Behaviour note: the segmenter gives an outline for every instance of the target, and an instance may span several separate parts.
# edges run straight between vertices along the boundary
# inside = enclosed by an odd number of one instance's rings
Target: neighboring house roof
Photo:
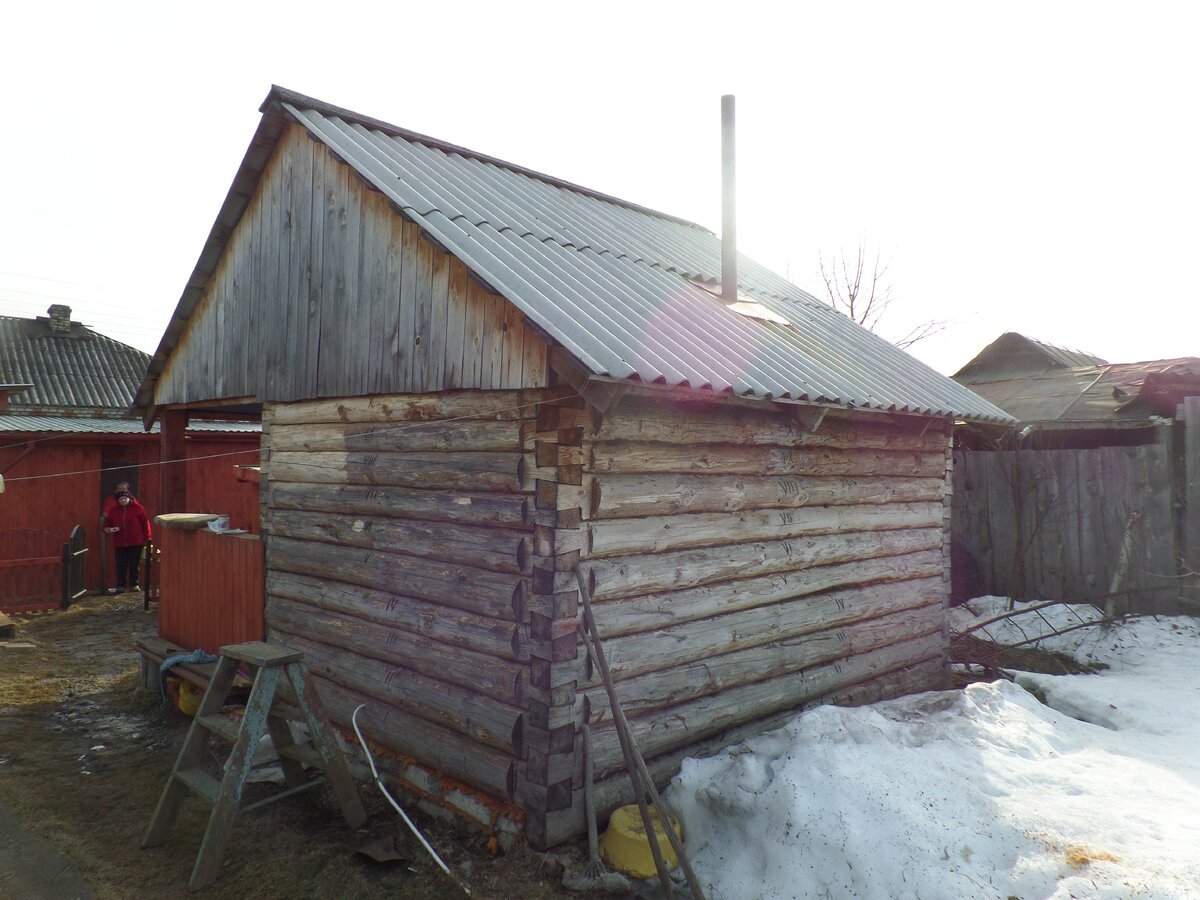
[[[1177,404],[1186,396],[1200,396],[1200,358],[1189,358],[1051,369],[1038,374],[1015,377],[980,373],[954,376],[972,389],[1024,423],[1041,424],[1108,426],[1115,427],[1144,424],[1153,416],[1174,418]]]
[[[1068,369],[1107,365],[1107,360],[1079,351],[1067,349],[1032,339],[1014,332],[1006,332],[986,347],[952,377],[961,383],[970,384],[977,380],[984,380],[1022,375],[1032,375],[1058,369]]]
[[[738,395],[1012,424],[1005,413],[740,253],[738,257],[739,293],[788,325],[738,313],[720,301],[721,243],[711,230],[275,87],[262,105],[263,120],[137,396],[137,406],[149,406],[156,377],[179,338],[249,198],[286,116],[300,123],[410,219],[570,353],[593,376],[688,387]]]
[[[142,351],[100,334],[83,324],[70,321],[70,307],[56,305],[51,307],[51,316],[31,319],[0,316],[0,383],[11,385],[32,385],[25,390],[9,392],[9,409],[14,412],[30,413],[81,410],[130,412],[135,390],[147,367],[150,357]]]
[[[15,433],[33,433],[37,432],[89,434],[158,434],[161,424],[155,421],[148,433],[144,428],[142,421],[136,418],[21,415],[0,414],[0,432]],[[234,421],[189,421],[187,432],[250,433],[261,433],[261,423]]]

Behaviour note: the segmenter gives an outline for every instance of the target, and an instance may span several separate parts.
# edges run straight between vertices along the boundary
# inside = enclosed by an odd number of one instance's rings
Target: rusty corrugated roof
[[[1018,377],[976,375],[967,382],[971,388],[1024,423],[1075,423],[1116,424],[1147,421],[1151,416],[1174,417],[1176,405],[1183,396],[1200,395],[1200,358],[1173,359],[1059,369]]]

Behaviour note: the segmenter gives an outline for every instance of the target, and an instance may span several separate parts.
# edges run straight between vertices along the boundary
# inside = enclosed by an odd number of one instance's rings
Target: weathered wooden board
[[[394,666],[372,658],[360,656],[299,635],[288,634],[285,640],[289,646],[305,653],[305,665],[312,672],[346,688],[359,691],[377,700],[499,750],[511,753],[515,750],[522,712],[517,706],[500,702],[477,692],[412,670]]]
[[[589,556],[610,556],[628,553],[661,551],[728,544],[733,536],[739,541],[783,540],[811,535],[856,531],[938,527],[942,520],[942,503],[935,501],[920,503],[867,504],[839,507],[804,507],[793,509],[743,510],[726,513],[704,513],[597,521],[587,526]]]
[[[944,605],[936,601],[922,606],[896,609],[876,604],[882,615],[849,623],[832,622],[830,627],[797,634],[780,633],[777,640],[751,646],[752,641],[727,652],[719,647],[711,658],[692,656],[695,661],[675,665],[681,654],[662,661],[661,667],[618,682],[618,695],[625,713],[632,717],[652,715],[654,710],[679,704],[699,697],[718,694],[740,685],[764,680],[869,652],[883,646],[940,632],[945,620]],[[592,684],[581,688],[580,696],[585,698],[591,723],[598,725],[611,720],[610,700],[602,684]]]
[[[786,710],[795,710],[815,697],[832,693],[836,696],[857,682],[878,674],[917,665],[923,661],[936,658],[940,669],[944,642],[939,631],[799,671],[730,688],[717,694],[698,698],[656,711],[650,716],[632,718],[629,723],[640,750],[646,758],[689,745],[748,721]],[[607,724],[591,729],[597,771],[603,773],[624,764],[614,726]]]
[[[289,572],[270,571],[265,579],[271,596],[294,600],[331,612],[352,616],[392,629],[399,629],[443,643],[515,662],[521,659],[518,636],[519,626],[513,622],[474,614],[392,591],[383,591]]]
[[[383,424],[369,423],[334,423],[273,425],[270,445],[272,452],[294,451],[377,452],[520,452],[533,447],[524,445],[522,423],[517,421],[457,419],[452,421],[420,421]]]
[[[332,513],[389,516],[444,522],[467,520],[476,524],[521,527],[529,520],[529,499],[519,494],[509,494],[411,489],[397,486],[380,486],[317,484],[276,480],[279,473],[272,471],[268,489],[262,493],[270,507]]]
[[[945,432],[937,424],[923,432],[901,427],[886,418],[828,412],[815,432],[800,420],[798,411],[786,407],[752,408],[714,403],[682,403],[646,398],[629,392],[616,407],[608,411],[593,438],[598,442],[623,441],[634,442],[657,441],[679,444],[724,444],[741,446],[826,447],[893,450],[937,450],[946,444]]]
[[[818,631],[837,631],[860,621],[875,619],[905,610],[936,604],[940,609],[943,599],[940,573],[934,578],[851,587],[666,627],[653,631],[605,640],[605,651],[614,680],[622,681],[648,672],[666,669]]]
[[[941,502],[946,490],[943,478],[864,477],[860,478],[794,476],[774,477],[680,474],[608,474],[593,484],[590,511],[591,519],[623,518],[705,512],[730,512],[743,509],[775,508],[904,502]]]
[[[943,477],[946,457],[941,449],[928,452],[822,448],[796,449],[773,447],[746,447],[723,444],[697,445],[638,442],[633,443],[596,444],[591,448],[589,469],[595,473],[692,473],[739,474],[761,476],[789,476],[802,473],[807,476],[868,476]]]
[[[267,543],[267,565],[269,570],[286,571],[390,592],[402,588],[406,594],[473,613],[503,620],[516,621],[526,582],[521,576],[402,554],[273,536]]]
[[[522,491],[524,458],[520,453],[449,452],[441,453],[406,453],[318,452],[284,451],[270,454],[272,478],[287,481],[301,481],[313,483],[405,486],[433,490],[441,489],[475,491]]]
[[[1130,530],[1134,557],[1128,568],[1124,587],[1133,592],[1118,607],[1149,612],[1173,611],[1175,562],[1168,448],[1163,444],[1083,450],[1051,450],[959,453],[955,462],[954,533],[973,555],[986,581],[984,588],[988,593],[1032,599],[1070,599],[1103,598],[1108,592],[1119,563],[1126,530]]]
[[[574,394],[568,389],[494,391],[463,390],[440,393],[383,394],[366,397],[347,397],[325,400],[306,400],[293,403],[270,404],[269,413],[273,425],[308,425],[324,423],[387,423],[429,421],[462,418],[506,421],[535,418],[537,405],[558,396]]]
[[[467,688],[472,688],[506,703],[520,705],[527,667],[452,645],[400,628],[381,627],[379,623],[323,609],[268,593],[266,614],[268,633],[273,636],[277,629],[363,656],[373,658],[418,672],[436,672],[442,680]]]
[[[433,523],[376,516],[272,509],[265,525],[271,534],[305,540],[316,540],[339,545],[404,553],[414,556],[513,574],[530,574],[531,537],[528,532],[448,522]]]
[[[677,771],[684,757],[710,755],[753,736],[786,725],[800,710],[827,703],[843,705],[861,705],[939,686],[945,682],[944,671],[940,658],[931,658],[906,668],[890,671],[879,671],[876,659],[857,657],[841,664],[841,671],[836,673],[829,691],[803,700],[797,709],[766,715],[733,727],[707,738],[646,759],[647,769],[660,790]],[[632,789],[627,775],[622,769],[598,781],[595,790],[596,812],[603,817],[618,806],[633,802]],[[560,840],[584,833],[585,825],[581,814],[576,822],[564,821],[550,837]],[[840,686],[842,676],[861,676],[868,673],[863,679],[850,686]],[[820,677],[815,671],[808,674],[814,682]]]
[[[813,566],[898,555],[942,547],[941,528],[926,528],[891,531],[822,535],[787,540],[732,544],[717,554],[708,549],[689,550],[581,561],[580,568],[588,579],[592,594],[598,600],[685,588],[707,583],[793,571]]]
[[[1183,556],[1187,569],[1194,573],[1200,572],[1200,397],[1188,397],[1180,405],[1183,435],[1180,442],[1182,455],[1182,512]]]
[[[386,747],[394,753],[404,756],[482,790],[499,799],[512,799],[515,762],[512,756],[381,702],[364,693],[349,689],[317,675],[314,680],[325,708],[338,723],[348,728],[355,708],[364,706],[357,719],[365,737]]]
[[[593,604],[593,612],[603,639],[642,632],[740,610],[750,610],[807,595],[857,585],[865,589],[878,582],[934,578],[942,572],[942,556],[940,547],[903,555],[806,568],[798,571],[700,586],[684,590],[642,595]]]
[[[239,221],[223,223],[232,230],[226,246],[206,245],[202,265],[212,266],[187,326],[156,386],[154,402],[163,405],[201,400],[251,396],[272,401],[354,396],[367,392],[419,392],[461,388],[544,388],[547,379],[546,346],[505,299],[481,289],[463,290],[468,275],[465,264],[433,246],[382,194],[367,187],[352,170],[295,124],[285,131],[256,184],[241,185],[252,192]],[[481,345],[467,347],[467,321],[474,321]],[[472,350],[489,365],[467,365]]]

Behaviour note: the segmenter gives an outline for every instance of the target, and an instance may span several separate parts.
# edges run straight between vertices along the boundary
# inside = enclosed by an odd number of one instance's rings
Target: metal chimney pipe
[[[727,303],[737,303],[736,205],[735,200],[735,99],[733,95],[723,95],[721,99],[722,123],[722,200],[723,208],[722,231],[722,298]]]

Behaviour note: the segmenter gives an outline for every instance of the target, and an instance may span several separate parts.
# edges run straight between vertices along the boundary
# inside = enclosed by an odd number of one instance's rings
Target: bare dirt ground
[[[17,616],[17,635],[0,643],[0,833],[8,853],[0,853],[0,898],[156,898],[184,894],[207,819],[208,807],[195,800],[186,804],[166,845],[141,851],[140,842],[191,720],[161,705],[158,695],[142,687],[132,637],[155,632],[155,611],[144,612],[139,594],[86,597],[68,610]],[[196,896],[254,898],[371,897],[446,898],[462,894],[433,864],[373,786],[359,785],[370,816],[365,828],[348,829],[329,795],[316,790],[239,815],[218,881]],[[434,820],[409,807],[408,811],[448,865],[464,879],[475,897],[536,899],[567,896],[555,858],[522,848],[494,857],[487,852],[485,837],[469,829]],[[375,863],[354,852],[358,847],[393,836],[412,862]]]

